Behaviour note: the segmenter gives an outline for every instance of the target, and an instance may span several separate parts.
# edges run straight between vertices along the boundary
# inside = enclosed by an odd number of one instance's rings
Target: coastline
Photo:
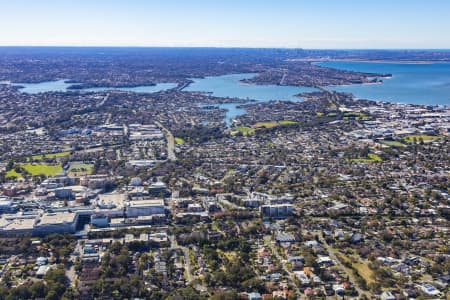
[[[330,85],[326,87],[348,87],[357,86],[374,85],[380,85],[384,84],[384,81],[379,81],[375,82],[370,82],[358,83],[350,84],[334,85]],[[389,80],[395,77],[393,75],[389,75],[391,76],[381,77],[380,78]]]
[[[420,60],[416,61],[412,60],[385,60],[387,59],[381,60],[356,59],[292,59],[287,61],[309,62],[311,63],[334,62],[354,62],[367,63],[394,64],[415,65],[413,64],[421,65],[444,64],[450,64],[450,61],[434,61]]]

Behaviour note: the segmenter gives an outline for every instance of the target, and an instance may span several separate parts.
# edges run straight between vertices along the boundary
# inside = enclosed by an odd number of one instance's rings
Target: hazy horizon
[[[450,51],[450,47],[448,48],[307,48],[285,47],[268,47],[260,46],[262,47],[240,46],[207,46],[209,45],[201,46],[156,46],[148,45],[150,46],[131,45],[127,46],[113,45],[80,45],[82,46],[74,45],[0,45],[0,48],[101,48],[131,48],[129,49],[136,48],[149,49],[153,48],[184,49],[184,48],[189,49],[249,49],[247,50],[256,49],[270,49],[291,50],[320,51],[367,51],[438,51]]]
[[[393,49],[450,49],[450,38],[441,34],[450,30],[450,20],[442,17],[442,11],[450,11],[450,4],[437,0],[422,1],[410,0],[366,2],[353,0],[337,1],[328,0],[308,1],[285,0],[281,2],[272,0],[220,1],[192,0],[187,3],[180,0],[150,1],[135,0],[125,1],[113,0],[77,1],[25,0],[7,1],[1,0],[0,26],[4,29],[0,38],[0,46],[51,46],[74,47],[164,47],[261,48],[330,49],[343,50],[360,49],[364,50]]]

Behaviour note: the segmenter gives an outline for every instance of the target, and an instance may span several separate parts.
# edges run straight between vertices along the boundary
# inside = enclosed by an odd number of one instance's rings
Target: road
[[[110,113],[109,112],[106,120],[105,123],[107,125],[109,125],[112,117],[112,114]]]
[[[288,70],[286,70],[288,69],[284,70],[283,75],[280,81],[279,85],[283,85],[286,83],[284,83],[287,76],[287,74]]]
[[[121,155],[121,150],[120,149],[116,149],[116,158],[119,162],[122,158]]]
[[[72,287],[76,287],[76,283],[77,275],[75,271],[74,265],[72,265],[66,272],[66,276],[68,277],[70,284]]]
[[[353,272],[349,271],[341,262],[337,257],[334,252],[323,237],[321,232],[317,231],[313,233],[318,236],[322,244],[326,249],[329,254],[330,257],[337,265],[339,267],[346,272],[349,278],[350,283],[355,287],[360,296],[364,295],[369,299],[371,299],[371,295],[370,295],[365,291],[361,289],[354,277]]]
[[[72,263],[71,267],[66,272],[66,276],[67,276],[72,287],[75,287],[77,276],[74,265],[75,262],[77,257],[81,257],[82,247],[80,243],[80,241],[78,241],[74,248],[73,252],[70,256],[70,260]]]
[[[186,247],[179,246],[181,247],[178,247],[182,250],[185,258],[185,262],[186,276],[187,283],[189,283],[193,281],[192,269],[189,254],[189,249]]]
[[[333,92],[333,91],[327,88],[322,86],[318,86],[318,89],[322,90],[324,92],[332,94]]]
[[[171,244],[171,249],[181,249],[183,253],[184,257],[185,272],[186,278],[188,284],[193,281],[193,277],[191,264],[189,254],[189,249],[186,247],[178,245],[178,244],[174,235],[169,236],[169,237]]]
[[[268,245],[271,250],[271,251],[276,258],[281,264],[284,271],[288,274],[290,278],[296,294],[297,299],[302,299],[301,296],[302,296],[301,292],[296,283],[297,279],[296,280],[296,275],[287,267],[286,262],[279,254],[277,250],[272,242],[272,238],[269,234],[264,237],[265,244]]]
[[[9,263],[7,263],[3,265],[0,275],[0,282],[3,278],[3,273],[4,275],[8,267]]]
[[[170,131],[163,126],[160,122],[156,121],[155,123],[161,128],[164,133],[166,137],[167,143],[167,147],[168,159],[172,161],[178,160],[177,159],[175,153],[175,141],[174,137]]]
[[[108,93],[102,100],[101,102],[96,105],[97,108],[102,107],[109,98],[110,94]]]

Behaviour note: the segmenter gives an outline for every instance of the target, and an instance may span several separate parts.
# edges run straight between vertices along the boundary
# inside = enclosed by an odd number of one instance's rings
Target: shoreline
[[[444,64],[450,64],[450,61],[438,61],[416,60],[418,61],[410,60],[380,60],[358,59],[291,59],[290,61],[317,63],[330,62],[354,62],[367,63],[390,64],[415,65],[423,65]]]
[[[379,81],[375,82],[368,82],[358,83],[350,84],[334,85],[330,85],[326,87],[348,87],[357,86],[374,85],[381,85],[385,83],[384,81]],[[391,76],[381,77],[380,78],[384,79],[389,80],[395,77],[392,74]]]

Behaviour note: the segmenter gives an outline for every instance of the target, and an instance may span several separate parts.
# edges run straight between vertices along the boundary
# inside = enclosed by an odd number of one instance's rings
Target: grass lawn
[[[298,123],[299,122],[288,120],[284,120],[280,121],[262,122],[255,123],[257,124],[252,125],[252,127],[242,126],[236,126],[235,129],[236,131],[240,132],[245,135],[253,134],[256,130],[263,128],[272,128],[280,126],[284,126],[297,125]]]
[[[32,175],[38,175],[42,174],[46,176],[53,176],[59,173],[62,173],[62,168],[61,164],[54,165],[46,164],[21,164],[19,165]]]
[[[236,259],[237,253],[234,251],[225,251],[218,249],[217,251],[219,255],[220,255],[227,258],[230,261],[234,261]]]
[[[245,126],[237,126],[235,129],[239,132],[240,132],[245,135],[252,134],[256,131],[254,130],[256,129]]]
[[[369,268],[368,263],[361,262],[359,255],[352,256],[350,257],[342,253],[338,252],[337,248],[335,252],[335,253],[338,258],[344,263],[350,263],[355,270],[356,268],[356,270],[361,277],[364,278],[368,285],[369,284],[373,282],[374,282],[373,275],[373,271]]]
[[[22,176],[19,172],[18,174],[14,169],[12,169],[8,171],[5,176],[7,178],[22,178]]]
[[[92,173],[94,165],[95,164],[85,163],[71,163],[70,166],[69,171],[69,175],[76,176],[81,176],[93,174]]]
[[[215,222],[214,221],[211,225],[211,229],[217,231],[219,230],[219,227],[217,223]]]
[[[402,143],[398,141],[392,141],[388,140],[390,141],[382,141],[382,144],[392,147],[404,147],[407,146]]]
[[[439,136],[425,135],[411,135],[403,137],[403,140],[408,143],[413,143],[415,139],[417,141],[415,142],[420,142],[422,140],[425,142],[431,142],[435,140],[439,139]]]
[[[361,120],[359,119],[366,120],[370,119],[370,116],[361,112],[345,112],[344,115],[344,119],[354,118],[356,120]]]
[[[383,161],[381,157],[375,154],[369,153],[367,158],[359,158],[351,159],[348,161],[355,162],[381,162]]]
[[[179,145],[181,145],[185,143],[185,141],[181,138],[175,137],[174,140],[175,138],[175,143]]]
[[[37,161],[44,159],[44,155],[46,159],[47,158],[55,158],[69,156],[70,154],[70,152],[68,151],[62,151],[64,152],[53,153],[38,155],[34,155],[30,158],[32,158],[32,160]]]
[[[263,122],[259,122],[253,125],[252,127],[255,128],[271,128],[279,126],[283,126],[296,125],[298,124],[298,122],[289,120],[282,120],[280,121]]]
[[[235,170],[234,168],[230,168],[227,172],[225,176],[228,176],[234,174]]]
[[[358,271],[359,275],[365,279],[368,285],[374,282],[373,276],[373,272],[369,267],[367,263],[357,262],[359,263],[353,263],[353,267]]]
[[[299,122],[288,120],[283,120],[278,123],[281,125],[297,125],[298,123]]]
[[[278,126],[278,123],[276,122],[259,122],[255,124],[254,123],[253,127],[258,128],[264,128],[262,127],[268,128],[272,128]]]

